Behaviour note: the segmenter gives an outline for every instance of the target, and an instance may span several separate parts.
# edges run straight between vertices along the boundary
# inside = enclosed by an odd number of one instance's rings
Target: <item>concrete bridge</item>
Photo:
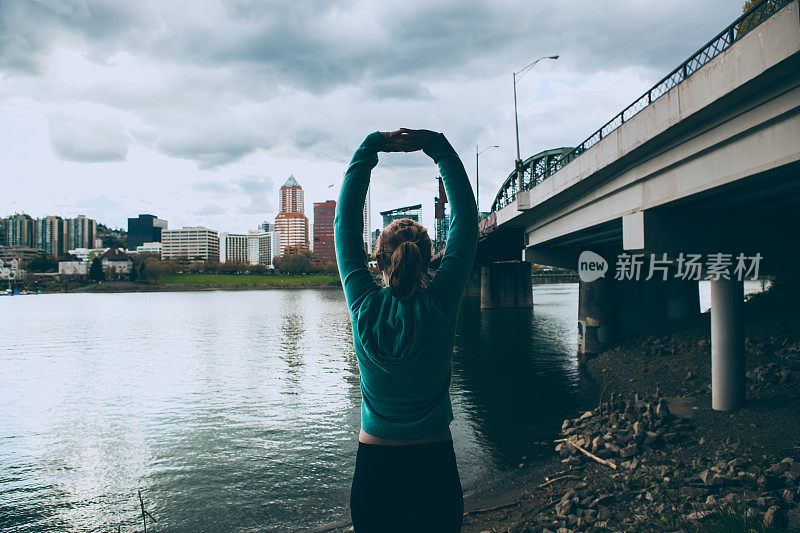
[[[609,265],[605,277],[580,283],[578,329],[580,354],[599,353],[615,341],[699,313],[697,276],[686,276],[687,259],[692,256],[698,269],[695,273],[712,283],[712,394],[714,409],[728,410],[739,407],[744,401],[743,284],[738,274],[753,275],[753,265],[761,274],[796,271],[800,255],[797,232],[800,211],[800,10],[798,0],[764,0],[726,28],[657,84],[576,147],[546,150],[524,161],[522,171],[511,172],[492,204],[492,212],[480,223],[479,264],[482,307],[531,306],[530,263],[536,263],[577,270],[581,252],[592,251]],[[729,280],[721,273],[720,262],[729,266]],[[638,280],[630,266],[641,268]],[[750,272],[735,271],[745,263]]]

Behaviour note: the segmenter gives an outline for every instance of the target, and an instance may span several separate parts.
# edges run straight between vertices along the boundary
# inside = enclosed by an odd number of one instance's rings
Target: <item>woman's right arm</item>
[[[451,205],[450,226],[446,247],[439,267],[431,283],[431,287],[436,287],[447,299],[457,305],[460,301],[470,276],[477,246],[478,234],[478,217],[476,204],[472,188],[461,161],[457,154],[443,134],[439,133],[431,138],[422,150],[432,158],[439,168],[444,184],[448,200]]]
[[[377,289],[377,285],[367,266],[363,237],[363,210],[372,170],[378,162],[377,152],[386,148],[386,137],[379,132],[374,132],[367,137],[356,151],[345,174],[336,209],[334,225],[335,248],[339,272],[348,305],[352,309],[366,294]]]

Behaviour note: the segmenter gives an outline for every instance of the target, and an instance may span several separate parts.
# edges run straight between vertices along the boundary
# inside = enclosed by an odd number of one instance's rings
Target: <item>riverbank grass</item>
[[[339,280],[338,276],[321,274],[295,275],[277,275],[271,276],[244,274],[240,275],[210,274],[187,274],[171,274],[159,279],[159,285],[178,285],[195,287],[200,286],[229,287],[290,287],[336,285]]]

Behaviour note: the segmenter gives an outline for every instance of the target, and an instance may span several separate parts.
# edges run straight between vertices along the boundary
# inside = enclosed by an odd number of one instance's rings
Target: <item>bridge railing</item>
[[[545,176],[549,175],[561,168],[563,156],[572,150],[572,147],[562,147],[541,152],[525,160],[522,165],[523,173],[523,189],[527,190],[541,183]],[[495,199],[492,205],[492,212],[500,209],[511,203],[516,196],[517,190],[517,174],[516,169],[507,177]]]
[[[572,150],[558,157],[538,173],[527,164],[523,173],[523,190],[527,190],[537,185],[568,164],[648,106],[680,84],[713,59],[793,0],[761,0],[744,13],[676,68]],[[506,206],[516,198],[517,190],[516,180],[508,178],[501,187],[492,205],[493,212]],[[517,175],[515,170],[509,177]],[[524,179],[529,174],[531,179]]]

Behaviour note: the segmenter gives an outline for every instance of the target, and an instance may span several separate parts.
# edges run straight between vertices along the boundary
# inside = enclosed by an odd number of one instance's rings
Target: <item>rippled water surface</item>
[[[355,455],[360,415],[359,378],[344,295],[334,290],[45,295],[0,298],[0,531],[117,531],[141,531],[137,490],[141,490],[148,510],[158,519],[157,531],[282,531],[344,520]],[[574,356],[578,285],[538,286],[534,291],[535,310],[481,311],[475,301],[464,301],[457,330],[452,386],[455,420],[452,427],[463,486],[468,493],[518,467],[522,455],[535,456],[537,441],[552,438],[564,413],[574,408],[585,391]]]

